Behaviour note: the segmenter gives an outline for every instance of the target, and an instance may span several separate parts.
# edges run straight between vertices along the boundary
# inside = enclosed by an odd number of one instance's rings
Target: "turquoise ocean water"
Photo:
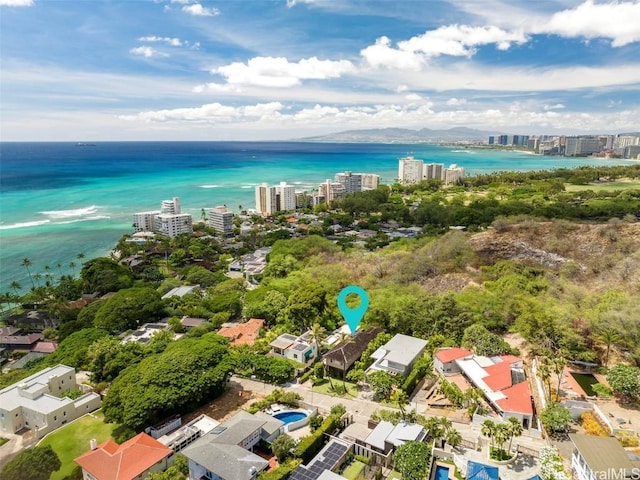
[[[132,233],[133,212],[159,209],[161,200],[179,196],[183,210],[198,219],[202,209],[224,204],[233,210],[254,207],[254,187],[263,182],[273,184],[283,181],[294,184],[301,190],[310,190],[336,173],[346,170],[379,174],[383,183],[392,183],[397,175],[398,158],[411,155],[429,162],[461,165],[471,174],[510,170],[534,170],[585,165],[607,165],[628,163],[623,160],[577,159],[538,156],[522,152],[466,149],[428,145],[372,144],[341,144],[277,142],[106,142],[88,146],[78,146],[72,143],[0,143],[0,292],[9,292],[11,281],[18,281],[25,291],[30,285],[28,275],[21,263],[24,257],[32,261],[31,272],[45,274],[47,265],[52,275],[73,273],[70,262],[81,264],[77,254],[83,254],[86,259],[108,254],[122,234]]]

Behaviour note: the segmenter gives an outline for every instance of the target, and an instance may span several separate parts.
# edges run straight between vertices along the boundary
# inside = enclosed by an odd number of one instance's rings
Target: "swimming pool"
[[[448,480],[449,476],[449,468],[440,465],[436,465],[435,473],[434,478],[433,480]]]
[[[272,416],[282,421],[286,424],[299,421],[304,419],[308,416],[305,412],[299,411],[285,411],[281,412],[275,413]]]

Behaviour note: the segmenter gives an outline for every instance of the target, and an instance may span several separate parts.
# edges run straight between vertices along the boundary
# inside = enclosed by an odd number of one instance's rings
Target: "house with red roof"
[[[246,322],[240,323],[226,323],[218,330],[217,334],[229,338],[231,346],[236,346],[245,344],[249,345],[253,345],[258,338],[264,323],[263,319],[252,318]]]
[[[433,363],[434,368],[442,375],[446,376],[462,373],[456,362],[457,359],[472,356],[473,352],[462,348],[454,347],[440,349],[435,353]]]
[[[145,433],[141,433],[120,445],[110,439],[73,460],[82,468],[84,480],[132,480],[145,477],[152,472],[161,472],[167,469],[173,461],[173,450],[172,450]]]
[[[531,391],[525,375],[523,360],[513,355],[504,355],[489,357],[477,355],[468,350],[460,348],[448,348],[438,350],[434,356],[434,368],[444,376],[460,373],[475,387],[482,391],[486,399],[502,418],[515,417],[519,419],[525,429],[529,429],[532,425],[534,412]]]

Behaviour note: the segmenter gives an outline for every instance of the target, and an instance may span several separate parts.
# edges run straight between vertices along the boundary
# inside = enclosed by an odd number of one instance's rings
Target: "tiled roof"
[[[436,353],[436,357],[443,363],[448,363],[457,359],[462,358],[468,356],[472,354],[472,352],[468,350],[461,348],[456,347],[452,348],[439,349]]]
[[[131,480],[140,475],[159,462],[173,453],[173,451],[145,433],[141,433],[120,445],[109,439],[95,449],[88,452],[75,459],[76,463],[98,480]]]
[[[532,415],[533,411],[531,400],[531,394],[528,383],[525,381],[500,391],[507,397],[496,401],[497,405],[505,412],[522,413]]]
[[[494,391],[502,390],[511,386],[512,382],[511,368],[509,363],[505,362],[501,362],[485,368],[488,376],[484,378],[485,383]]]
[[[382,330],[378,327],[373,327],[365,331],[360,331],[355,334],[350,341],[346,343],[342,343],[325,354],[323,358],[334,360],[339,362],[343,362],[343,353],[347,363],[347,368],[351,366],[362,354],[368,345]]]
[[[13,345],[18,346],[22,345],[27,346],[34,344],[38,341],[43,339],[42,334],[38,333],[31,333],[26,335],[7,335],[0,337],[0,344]]]
[[[247,344],[252,345],[258,337],[260,330],[264,324],[264,320],[252,318],[248,321],[243,323],[229,324],[221,328],[218,332],[218,334],[227,338],[230,340],[231,345],[238,345]]]
[[[35,344],[31,350],[32,352],[45,353],[52,353],[57,349],[57,345],[55,342],[45,341],[40,341]]]

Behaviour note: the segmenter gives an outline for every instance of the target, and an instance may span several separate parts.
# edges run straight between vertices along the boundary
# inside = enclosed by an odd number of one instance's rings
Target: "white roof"
[[[65,406],[73,404],[73,401],[67,397],[59,398],[49,394],[48,381],[50,377],[54,377],[58,378],[70,374],[75,375],[75,369],[64,365],[58,365],[43,370],[10,386],[0,390],[0,405],[3,410],[10,411],[22,407],[43,413],[49,413]],[[33,399],[20,395],[19,386],[26,392],[35,393],[42,390],[42,394]]]
[[[368,444],[379,449],[384,450],[385,448],[385,441],[394,429],[394,425],[387,421],[381,421],[369,435],[365,440],[365,444]]]
[[[488,374],[476,359],[480,358],[482,364],[487,364],[483,359],[489,360],[489,366],[494,364],[486,357],[475,357],[464,359],[459,359],[455,361],[461,369],[477,388],[481,389],[485,396],[491,401],[495,403],[498,400],[506,398],[504,394],[499,391],[495,392],[482,380],[489,375]]]

